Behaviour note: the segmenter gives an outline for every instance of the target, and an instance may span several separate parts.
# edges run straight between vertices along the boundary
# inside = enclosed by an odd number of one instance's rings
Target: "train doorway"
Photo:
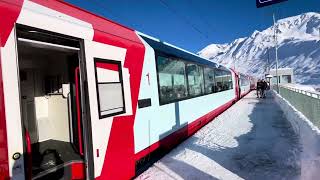
[[[48,179],[48,177],[56,179],[62,179],[85,178],[83,130],[81,100],[81,90],[82,84],[80,80],[80,41],[23,26],[17,26],[17,43],[20,85],[21,122],[24,128],[26,153],[25,160],[25,171],[27,175],[27,179]],[[76,170],[76,175],[72,172]]]

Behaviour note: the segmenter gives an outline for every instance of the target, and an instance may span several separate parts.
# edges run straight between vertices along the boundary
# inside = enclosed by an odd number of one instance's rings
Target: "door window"
[[[123,86],[121,66],[121,62],[108,60],[99,59],[95,58],[96,81],[97,85],[98,104],[99,114],[100,119],[103,118],[120,114],[125,113],[125,106],[124,99]]]

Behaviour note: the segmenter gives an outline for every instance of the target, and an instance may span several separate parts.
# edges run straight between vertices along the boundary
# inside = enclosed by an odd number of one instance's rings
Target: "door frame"
[[[82,119],[81,117],[82,122],[83,138],[84,156],[87,179],[90,180],[90,179],[94,179],[94,167],[93,148],[92,133],[90,108],[88,87],[87,74],[86,58],[85,49],[85,44],[83,39],[81,39],[80,42],[79,64],[80,68],[80,79],[81,95],[81,99]]]
[[[89,180],[94,178],[94,172],[93,151],[92,138],[91,119],[88,90],[86,63],[84,39],[79,38],[66,35],[55,32],[45,30],[30,26],[16,23],[14,26],[15,46],[16,53],[17,59],[17,69],[18,79],[19,99],[20,111],[22,112],[22,106],[20,78],[19,69],[20,69],[18,61],[19,57],[18,47],[18,43],[17,28],[21,27],[40,32],[47,34],[49,34],[60,37],[74,40],[78,41],[80,48],[78,55],[79,64],[80,70],[80,81],[81,113],[82,135],[84,158],[85,178]],[[22,118],[22,113],[20,119],[21,121],[22,132],[23,150],[24,155],[27,153],[26,134]],[[28,179],[26,169],[24,166],[25,171],[24,173],[26,178]],[[26,156],[23,155],[24,161],[26,160]]]

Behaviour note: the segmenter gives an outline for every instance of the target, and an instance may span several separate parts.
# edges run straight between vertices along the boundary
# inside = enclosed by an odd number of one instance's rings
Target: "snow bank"
[[[319,179],[320,175],[320,130],[311,122],[300,112],[293,107],[290,103],[279,95],[274,92],[273,93],[275,100],[279,105],[284,113],[284,114],[300,138],[300,142],[302,146],[301,159],[301,179]]]

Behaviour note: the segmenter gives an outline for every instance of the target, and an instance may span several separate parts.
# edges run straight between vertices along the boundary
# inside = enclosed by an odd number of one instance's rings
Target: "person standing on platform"
[[[260,78],[257,82],[256,90],[257,96],[257,98],[260,98],[261,96],[261,92],[262,84]]]
[[[266,96],[267,84],[265,80],[263,79],[261,82],[261,97],[259,98],[265,98]]]

